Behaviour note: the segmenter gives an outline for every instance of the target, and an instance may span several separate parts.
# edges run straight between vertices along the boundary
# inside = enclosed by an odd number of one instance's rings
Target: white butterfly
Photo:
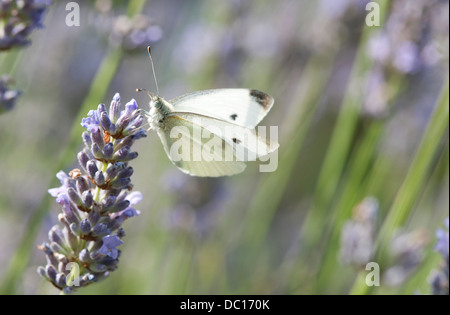
[[[151,129],[155,130],[159,136],[169,159],[182,171],[193,176],[210,177],[226,176],[240,173],[247,167],[244,162],[265,156],[277,149],[279,145],[274,141],[268,141],[264,135],[259,135],[254,128],[266,115],[274,104],[274,99],[267,94],[256,90],[244,89],[215,89],[194,92],[166,101],[158,95],[152,95],[148,92],[150,99],[150,112],[145,112]],[[150,47],[148,47],[149,55],[151,61]]]

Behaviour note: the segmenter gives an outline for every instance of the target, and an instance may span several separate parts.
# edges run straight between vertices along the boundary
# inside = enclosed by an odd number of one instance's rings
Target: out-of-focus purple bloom
[[[378,211],[378,201],[372,197],[368,197],[355,207],[352,219],[347,221],[342,229],[341,238],[341,245],[340,258],[343,263],[352,265],[363,266],[369,262],[372,257],[374,248],[375,240],[376,222]]]
[[[51,0],[24,0],[20,1],[0,0],[0,50],[7,50],[14,47],[20,47],[28,45],[30,43],[29,36],[34,29],[43,27],[43,19],[48,7],[51,5]]]
[[[435,246],[435,250],[439,252],[442,256],[443,260],[439,269],[432,272],[430,279],[431,288],[434,295],[449,295],[449,218],[447,218],[444,223],[447,230],[442,229],[438,229],[436,233],[437,241]]]
[[[448,217],[445,221],[445,226],[447,230],[442,229],[438,229],[436,233],[437,241],[435,248],[436,251],[440,252],[444,259],[448,260],[449,258],[449,219]]]
[[[139,211],[132,207],[143,199],[141,192],[128,193],[132,189],[131,178],[133,171],[127,162],[137,157],[137,153],[130,150],[136,140],[146,136],[145,129],[141,128],[141,114],[135,101],[131,101],[123,108],[120,102],[120,94],[115,94],[108,112],[105,105],[100,104],[97,109],[89,111],[87,118],[83,118],[81,125],[87,129],[82,136],[85,147],[78,155],[78,160],[82,169],[74,169],[68,175],[62,171],[58,172],[57,177],[61,183],[61,187],[49,189],[49,192],[61,206],[63,212],[58,218],[65,225],[62,229],[55,227],[49,232],[50,244],[46,243],[39,247],[47,254],[47,266],[38,268],[38,273],[65,293],[72,293],[76,288],[71,285],[77,281],[66,283],[70,276],[64,266],[70,262],[78,263],[80,271],[79,283],[81,287],[104,278],[118,267],[120,252],[117,247],[123,244],[121,238],[126,235],[121,226],[126,219],[139,215]]]
[[[392,239],[389,247],[390,259],[390,267],[387,268],[383,276],[383,282],[388,285],[393,286],[399,285],[405,281],[412,274],[415,269],[423,260],[424,248],[428,241],[427,234],[422,230],[415,230],[411,232],[400,232]]]
[[[443,60],[448,53],[448,48],[439,52],[439,43],[448,44],[448,12],[448,1],[430,0],[417,0],[412,6],[410,1],[404,0],[400,0],[393,3],[388,17],[379,33],[369,39],[368,53],[378,64],[382,65],[387,70],[394,70],[401,73],[408,74],[414,74],[428,67],[436,65],[439,61]]]
[[[13,81],[10,77],[6,76],[2,76],[1,78],[0,76],[0,114],[1,114],[10,110],[13,108],[17,100],[21,94],[22,92],[19,90],[11,89],[10,86],[13,82]]]
[[[121,46],[126,51],[133,51],[144,48],[157,42],[162,38],[163,34],[161,27],[155,23],[147,15],[137,15],[131,18],[125,15],[114,16],[111,9],[103,5],[103,7],[97,9],[102,13],[98,18],[97,26],[99,31],[108,37],[110,44],[117,47]]]

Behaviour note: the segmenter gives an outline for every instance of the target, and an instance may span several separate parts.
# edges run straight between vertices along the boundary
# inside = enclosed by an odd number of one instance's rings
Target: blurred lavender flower
[[[372,197],[367,197],[359,204],[355,208],[353,212],[353,218],[347,221],[342,229],[341,240],[341,250],[340,255],[341,261],[345,264],[350,264],[358,266],[364,266],[369,262],[372,257],[375,241],[376,224],[378,211],[378,201]]]
[[[38,268],[39,274],[65,293],[72,293],[78,285],[82,287],[105,277],[118,266],[120,251],[117,247],[123,244],[121,239],[126,235],[120,225],[127,219],[140,213],[132,207],[142,199],[142,194],[138,192],[128,193],[133,187],[130,178],[134,171],[127,163],[138,156],[131,149],[133,143],[147,134],[142,126],[144,119],[134,99],[127,103],[124,110],[120,102],[120,95],[116,94],[111,103],[109,110],[102,104],[95,110],[90,111],[87,118],[83,118],[81,125],[87,129],[82,136],[85,146],[78,154],[78,159],[81,169],[74,169],[68,175],[62,171],[57,174],[62,186],[48,190],[61,206],[63,211],[58,217],[64,228],[55,225],[49,232],[49,242],[40,246],[47,256],[47,266]],[[71,273],[71,270],[79,270],[79,278],[74,279],[77,275]],[[77,268],[73,269],[73,264],[77,264]]]
[[[113,5],[110,0],[99,0],[95,2],[95,8],[101,14],[96,14],[93,21],[101,34],[107,37],[110,44],[116,47],[120,46],[126,51],[132,51],[139,50],[157,42],[162,38],[162,28],[151,20],[148,16],[141,14],[130,17],[123,15],[115,16],[112,11]]]
[[[10,86],[13,82],[12,78],[11,78],[7,76],[3,76],[1,77],[0,78],[0,114],[1,114],[12,109],[15,104],[16,101],[21,94],[22,92],[19,90],[10,89],[9,84]]]
[[[378,201],[372,197],[368,197],[355,207],[352,219],[346,222],[342,230],[340,258],[342,263],[362,267],[372,260],[375,247],[375,242],[378,232],[376,224],[378,215]],[[383,275],[383,283],[394,286],[402,283],[422,260],[423,256],[423,250],[427,240],[426,234],[422,230],[418,230],[408,233],[400,232],[391,240],[389,248],[389,254],[386,261],[379,262],[385,266],[382,270],[386,270]]]
[[[443,258],[443,262],[441,265],[439,270],[434,270],[431,275],[430,282],[432,287],[432,291],[434,295],[449,295],[449,217],[445,221],[446,230],[442,229],[438,229],[436,233],[437,242],[435,246],[435,250],[441,254]]]
[[[383,65],[388,69],[392,69],[404,74],[413,74],[425,68],[436,64],[448,55],[448,48],[444,47],[446,42],[448,47],[448,1],[430,0],[420,0],[413,3],[406,0],[400,0],[393,3],[389,16],[382,31],[375,36],[371,38],[368,47],[370,56],[377,62]],[[434,21],[435,18],[440,22]]]
[[[390,286],[397,286],[404,282],[413,272],[418,265],[422,262],[423,258],[425,245],[427,244],[428,240],[427,234],[422,230],[416,230],[408,233],[400,232],[394,237],[390,244],[389,250],[390,252],[389,262],[390,267],[386,270],[383,276],[383,283]]]
[[[0,0],[0,51],[9,49],[15,47],[20,47],[28,45],[30,43],[29,36],[34,29],[43,27],[43,19],[46,11],[52,0]]]

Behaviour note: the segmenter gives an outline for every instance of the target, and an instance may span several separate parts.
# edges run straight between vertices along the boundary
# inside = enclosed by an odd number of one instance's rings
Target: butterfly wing
[[[170,160],[182,171],[191,175],[203,177],[217,177],[237,174],[243,172],[246,166],[242,161],[238,161],[234,155],[233,148],[224,140],[216,137],[212,140],[196,135],[204,132],[204,128],[195,125],[190,121],[174,115],[168,115],[164,121],[164,127],[157,130],[159,136],[166,152]],[[201,150],[206,150],[207,155]],[[217,147],[212,148],[213,144]]]
[[[257,90],[245,89],[214,89],[212,90],[207,90],[186,94],[169,101],[174,107],[173,111],[183,113],[192,113],[210,117],[236,124],[243,127],[254,128],[266,115],[270,110],[274,103],[274,99],[266,93]]]
[[[258,134],[255,129],[244,127],[218,119],[190,113],[183,113],[175,112],[170,114],[184,120],[193,123],[194,126],[200,126],[221,139],[223,139],[227,144],[233,148],[234,156],[240,161],[255,161],[257,158],[265,156],[275,151],[280,146],[277,142],[266,137],[266,134]]]

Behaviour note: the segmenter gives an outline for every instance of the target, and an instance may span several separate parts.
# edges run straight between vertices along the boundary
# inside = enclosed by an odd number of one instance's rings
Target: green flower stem
[[[322,252],[324,256],[320,262],[319,273],[316,287],[320,291],[327,286],[327,282],[336,274],[334,267],[339,263],[337,260],[340,247],[340,235],[344,224],[351,216],[353,207],[360,202],[366,195],[365,183],[367,179],[366,175],[370,169],[380,141],[383,137],[385,129],[385,121],[381,120],[377,120],[371,122],[356,149],[354,155],[349,164],[349,173],[341,194],[336,204],[335,210],[329,227],[330,233],[326,235],[325,240],[326,247]],[[392,97],[392,101],[395,102],[397,96],[403,87],[402,76],[395,74],[387,83],[388,86],[395,88]]]
[[[74,117],[72,129],[66,146],[55,168],[51,173],[56,173],[60,170],[65,168],[72,163],[76,155],[77,149],[80,143],[80,136],[82,132],[82,128],[79,122],[92,106],[92,104],[100,104],[105,97],[111,82],[119,67],[122,58],[123,52],[121,48],[115,49],[111,48],[103,60],[91,86],[91,88],[83,103],[76,117]],[[27,266],[31,253],[31,249],[35,242],[35,238],[41,226],[42,221],[49,211],[51,198],[47,193],[28,222],[22,239],[11,259],[0,288],[0,293],[5,294],[15,294],[23,273]],[[130,17],[140,13],[145,4],[145,0],[134,0],[129,2],[128,9],[128,13]],[[46,187],[53,187],[58,185],[58,179],[53,179]]]
[[[313,202],[301,230],[301,238],[307,252],[314,250],[317,246],[323,234],[323,223],[329,224],[331,216],[329,211],[333,212],[332,203],[344,170],[344,167],[350,153],[352,140],[354,139],[357,125],[360,115],[361,105],[364,99],[364,91],[367,85],[367,80],[373,64],[373,60],[366,53],[368,40],[378,28],[365,26],[363,32],[352,71],[346,94],[333,133],[319,177]],[[380,3],[380,13],[381,25],[383,24],[386,14],[389,1],[384,1]]]
[[[436,156],[440,150],[443,138],[448,136],[447,134],[449,122],[449,88],[447,79],[439,99],[421,142],[417,150],[406,177],[401,186],[382,226],[379,235],[376,246],[377,252],[377,258],[373,261],[382,261],[385,257],[388,243],[398,228],[404,225],[410,214],[413,210],[420,197],[420,192],[425,184],[426,180]],[[355,282],[350,294],[367,294],[372,288],[360,285],[360,275]]]
[[[415,155],[405,179],[397,194],[393,204],[381,228],[377,244],[378,253],[378,257],[385,255],[386,246],[395,231],[405,223],[413,209],[419,199],[422,188],[431,169],[436,156],[440,151],[442,147],[442,142],[444,138],[448,138],[449,114],[449,83],[447,78],[439,99],[427,128]]]

